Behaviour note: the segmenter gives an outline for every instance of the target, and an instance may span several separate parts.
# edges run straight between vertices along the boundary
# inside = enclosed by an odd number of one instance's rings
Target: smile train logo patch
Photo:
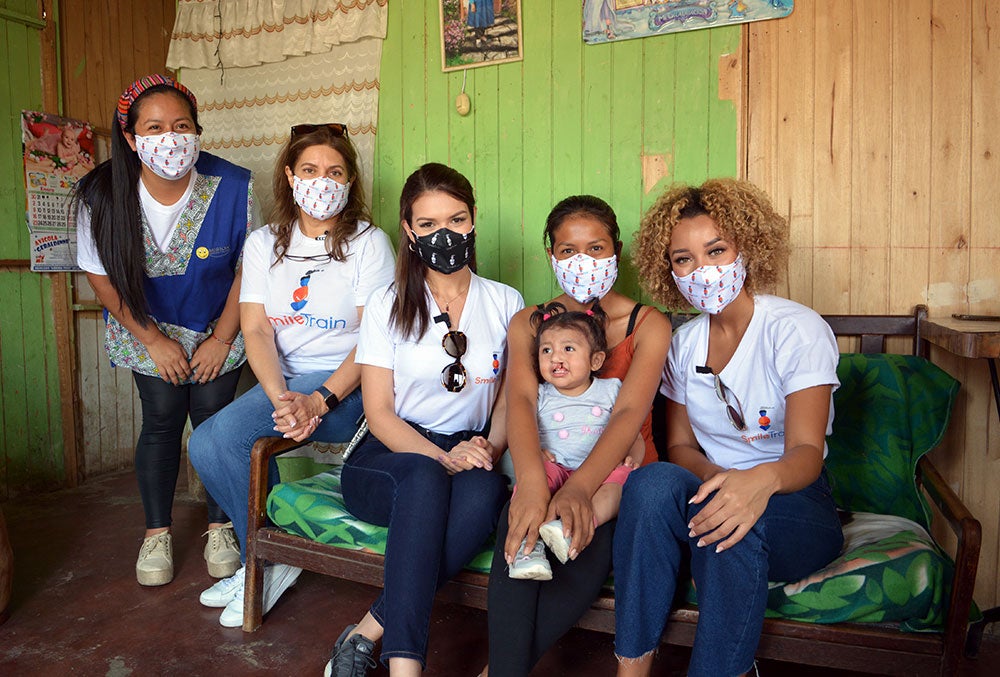
[[[759,416],[758,421],[758,426],[762,431],[766,431],[770,429],[771,425],[771,420],[767,413],[766,409],[763,408],[758,410]]]
[[[300,311],[308,304],[309,288],[309,283],[312,275],[321,271],[323,269],[314,269],[306,272],[300,279],[300,286],[293,291],[290,306],[296,312]]]

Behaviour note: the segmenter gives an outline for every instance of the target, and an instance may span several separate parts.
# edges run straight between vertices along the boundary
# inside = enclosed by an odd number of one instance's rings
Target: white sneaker
[[[569,550],[571,543],[571,539],[565,536],[563,530],[563,525],[560,519],[556,519],[542,525],[539,529],[539,535],[549,549],[557,558],[561,563],[565,564],[569,558]]]
[[[225,578],[233,575],[241,566],[239,548],[231,521],[219,527],[210,529],[203,534],[208,536],[208,540],[205,546],[203,554],[206,562],[209,575],[214,578]]]
[[[242,595],[245,575],[245,567],[241,566],[232,576],[218,581],[212,586],[201,593],[199,600],[202,605],[213,608],[225,608],[238,594]]]
[[[141,547],[136,564],[136,573],[138,584],[145,586],[157,586],[164,585],[170,582],[174,576],[172,557],[172,538],[170,532],[162,532],[145,538]]]
[[[302,572],[301,568],[283,564],[273,564],[265,567],[264,572],[263,601],[263,613],[267,614],[280,597],[297,579]],[[244,587],[242,580],[231,601],[226,605],[220,617],[220,624],[224,627],[239,627],[243,625],[244,597]]]
[[[552,580],[552,574],[551,567],[546,557],[542,540],[537,540],[533,549],[527,554],[522,553],[527,540],[522,540],[513,563],[509,567],[509,577],[515,579],[540,580]]]

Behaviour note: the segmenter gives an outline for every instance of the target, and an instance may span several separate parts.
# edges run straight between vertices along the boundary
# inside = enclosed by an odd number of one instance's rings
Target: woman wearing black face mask
[[[374,291],[366,305],[355,361],[360,364],[365,413],[372,433],[346,461],[341,478],[347,510],[366,522],[389,527],[384,566],[384,589],[360,623],[348,627],[336,642],[326,675],[360,675],[373,665],[374,642],[382,640],[381,658],[393,675],[419,674],[424,664],[431,607],[435,590],[467,565],[493,531],[507,495],[505,479],[492,469],[495,459],[506,449],[504,378],[507,327],[511,317],[524,306],[520,294],[508,286],[479,277],[473,272],[475,203],[469,180],[449,167],[434,163],[422,166],[407,179],[400,199],[401,243],[393,285]]]

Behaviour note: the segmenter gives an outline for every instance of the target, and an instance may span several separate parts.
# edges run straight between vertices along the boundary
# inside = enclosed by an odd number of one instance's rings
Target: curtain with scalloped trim
[[[179,70],[179,79],[195,93],[199,103],[199,122],[203,125],[202,148],[250,169],[254,172],[256,194],[265,218],[272,203],[271,179],[276,157],[288,137],[290,126],[302,123],[344,122],[348,127],[349,134],[358,151],[362,175],[361,186],[370,202],[377,116],[381,49],[386,30],[387,0],[179,0],[167,66]]]

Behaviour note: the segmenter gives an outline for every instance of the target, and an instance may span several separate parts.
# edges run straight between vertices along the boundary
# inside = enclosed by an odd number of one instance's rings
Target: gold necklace
[[[453,302],[468,291],[469,286],[467,286],[461,290],[454,296],[444,304],[443,312],[447,314],[450,310],[450,303]],[[435,299],[438,303],[440,310],[441,306],[440,295],[434,289],[429,287]]]

